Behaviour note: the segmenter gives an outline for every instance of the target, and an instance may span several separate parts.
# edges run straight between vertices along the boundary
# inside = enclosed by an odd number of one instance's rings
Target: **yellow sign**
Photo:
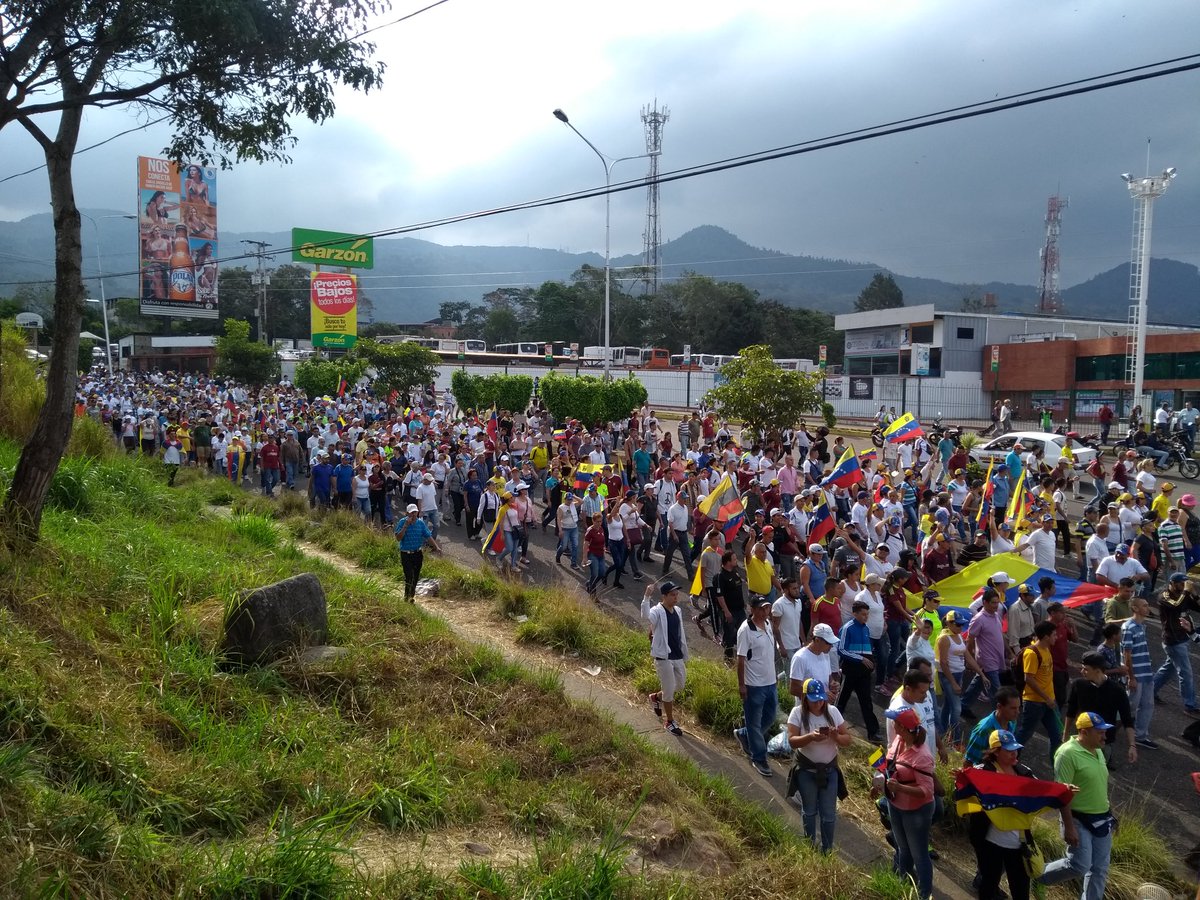
[[[353,347],[357,340],[357,280],[356,275],[314,271],[311,275],[310,294],[311,334],[313,347],[347,349]]]

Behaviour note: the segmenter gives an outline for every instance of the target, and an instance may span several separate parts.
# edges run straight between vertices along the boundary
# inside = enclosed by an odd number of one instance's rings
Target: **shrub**
[[[6,321],[0,327],[0,433],[21,443],[28,439],[45,398],[45,387],[43,381],[38,377],[35,363],[26,357],[27,344],[21,329]]]
[[[70,456],[85,457],[98,460],[105,459],[116,455],[116,445],[111,431],[89,416],[75,417],[66,453]]]

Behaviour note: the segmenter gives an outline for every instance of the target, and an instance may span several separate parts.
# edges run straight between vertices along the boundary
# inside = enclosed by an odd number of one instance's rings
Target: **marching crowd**
[[[736,673],[746,723],[735,735],[755,769],[769,778],[768,739],[775,728],[781,683],[794,700],[783,740],[794,755],[788,790],[802,801],[806,834],[825,851],[834,847],[837,797],[846,795],[838,751],[852,741],[846,717],[854,699],[867,740],[882,745],[877,786],[900,870],[911,875],[926,898],[932,889],[929,827],[944,805],[933,763],[957,748],[968,765],[1026,779],[1034,774],[1017,755],[1039,729],[1047,735],[1055,779],[1077,789],[1062,815],[1068,853],[1039,874],[1045,884],[1081,877],[1085,899],[1103,896],[1114,822],[1108,800],[1108,772],[1159,746],[1150,733],[1155,706],[1174,682],[1186,713],[1199,717],[1189,650],[1200,601],[1187,573],[1200,562],[1200,525],[1195,498],[1128,457],[1077,472],[1069,455],[1052,468],[1017,444],[1004,462],[982,473],[959,445],[932,444],[921,434],[886,448],[882,459],[858,456],[824,425],[765,435],[731,428],[712,412],[695,410],[671,427],[646,406],[615,423],[556,422],[536,403],[521,412],[457,410],[449,393],[430,392],[396,403],[360,389],[312,401],[287,383],[258,390],[195,375],[95,373],[81,381],[77,412],[105,423],[128,452],[160,455],[173,481],[180,466],[195,466],[239,484],[254,478],[263,494],[303,489],[313,506],[345,508],[395,533],[412,599],[424,551],[452,526],[503,571],[530,565],[530,532],[554,530],[556,564],[583,570],[589,594],[659,568],[641,603],[661,688],[649,699],[670,733],[680,734],[673,703],[687,680],[687,618],[719,645]],[[1005,873],[1013,900],[1029,895],[1029,836],[979,820],[972,823],[980,897],[997,897]],[[967,609],[945,607],[936,585],[968,565],[1008,553],[1050,574],[1015,586],[1004,571],[994,568]],[[1072,560],[1079,580],[1102,587],[1108,598],[1074,614],[1055,598],[1059,559]],[[1068,516],[1067,497],[1080,498],[1087,479],[1095,495],[1078,518]],[[1161,651],[1151,649],[1145,623],[1153,616],[1161,622]],[[1072,641],[1091,646],[1073,674],[1068,651]],[[875,693],[887,707],[882,729],[875,712]],[[1200,727],[1184,734],[1200,748]]]

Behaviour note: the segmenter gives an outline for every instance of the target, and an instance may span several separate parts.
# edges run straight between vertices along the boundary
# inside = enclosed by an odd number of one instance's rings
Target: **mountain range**
[[[492,246],[447,246],[409,237],[375,239],[375,269],[360,272],[362,288],[374,303],[376,320],[413,323],[436,317],[443,301],[479,301],[480,296],[498,287],[536,285],[547,280],[566,280],[583,265],[603,266],[603,257],[595,253],[572,253],[544,248]],[[751,246],[720,227],[704,224],[661,246],[665,281],[690,272],[745,284],[765,297],[789,305],[838,313],[852,310],[854,300],[876,272],[888,270],[870,263],[796,255]],[[129,273],[135,270],[136,223],[122,214],[106,210],[87,210],[96,226],[84,219],[84,270],[95,293],[97,233],[108,298],[134,296],[138,281]],[[16,222],[0,222],[0,295],[14,295],[20,282],[48,282],[53,276],[53,229],[50,214],[38,214]],[[995,294],[998,312],[1033,312],[1037,296],[1036,286],[999,282],[967,285],[891,272],[909,304],[933,303],[942,310],[962,309],[963,298]],[[1169,259],[1151,261],[1151,322],[1192,325],[1200,294],[1200,271],[1196,266]],[[1124,321],[1128,310],[1129,267],[1127,262],[1062,291],[1066,314]],[[274,247],[290,247],[290,231],[220,233],[219,254],[223,259],[243,253],[243,240],[264,241]],[[640,255],[613,257],[613,267],[639,266]],[[232,263],[253,266],[253,259]],[[274,264],[289,262],[282,254]]]

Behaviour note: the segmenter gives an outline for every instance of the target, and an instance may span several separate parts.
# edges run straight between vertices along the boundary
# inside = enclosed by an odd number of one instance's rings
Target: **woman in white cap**
[[[787,726],[788,742],[796,753],[789,783],[789,794],[793,788],[801,794],[805,833],[810,842],[817,845],[817,820],[820,819],[820,850],[827,854],[833,849],[837,804],[841,776],[838,765],[839,748],[850,744],[853,739],[839,710],[828,702],[825,682],[809,677],[802,684],[799,700],[790,713]]]

